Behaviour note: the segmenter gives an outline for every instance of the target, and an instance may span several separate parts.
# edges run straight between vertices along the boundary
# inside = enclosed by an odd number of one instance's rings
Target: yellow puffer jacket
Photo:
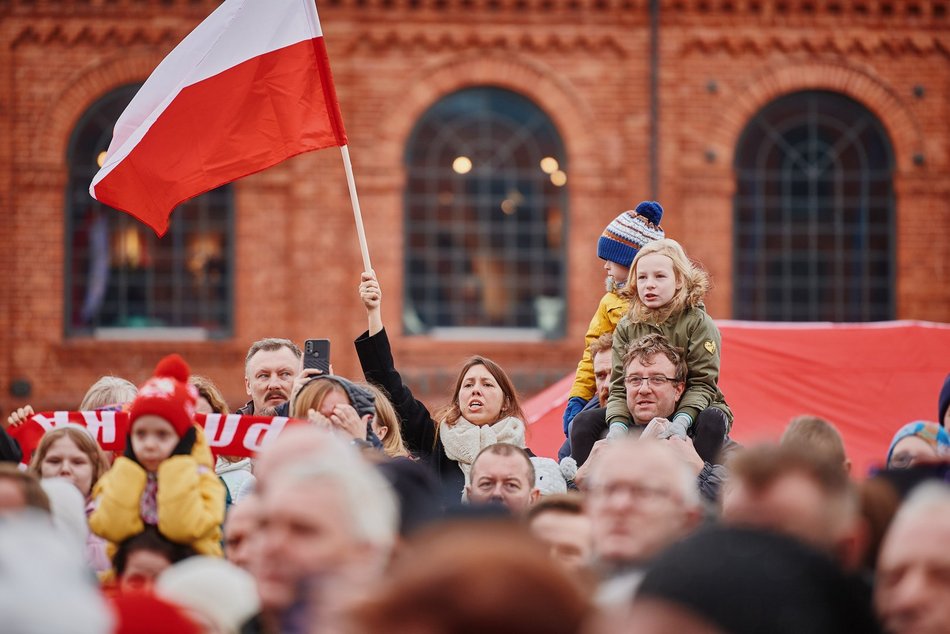
[[[595,396],[596,388],[592,356],[589,348],[591,343],[605,333],[613,332],[621,318],[627,313],[629,301],[621,298],[613,292],[607,292],[601,299],[596,312],[592,318],[587,332],[585,336],[585,346],[582,358],[578,364],[573,385],[568,398],[579,397],[587,401]]]
[[[158,531],[169,540],[192,547],[199,554],[222,557],[221,540],[221,528],[225,513],[226,488],[214,472],[212,456],[201,428],[196,428],[196,441],[190,455],[171,456],[160,464],[157,473],[158,488],[156,497],[158,513]],[[123,456],[116,459],[113,467],[100,478],[93,491],[97,506],[88,519],[92,531],[110,542],[108,553],[111,559],[118,543],[141,532],[145,526],[140,514],[140,501],[146,486],[147,473],[139,464]]]

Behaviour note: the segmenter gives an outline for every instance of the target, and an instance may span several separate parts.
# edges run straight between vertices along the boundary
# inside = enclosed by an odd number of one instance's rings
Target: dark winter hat
[[[188,366],[178,354],[172,354],[162,359],[157,366],[153,376],[140,389],[130,408],[130,430],[138,418],[145,415],[156,415],[168,421],[180,437],[193,425],[198,395],[196,388],[188,383],[190,371]]]
[[[599,258],[629,267],[640,248],[648,243],[666,237],[663,229],[659,226],[663,213],[663,207],[656,201],[642,201],[635,209],[623,212],[608,225],[598,241],[597,254]]]
[[[712,527],[672,546],[653,563],[640,585],[634,604],[652,597],[685,609],[729,634],[757,634],[764,631],[773,634],[839,634],[843,632],[877,632],[868,593],[863,592],[859,582],[848,578],[829,557],[789,537],[754,529]]]
[[[304,386],[318,380],[329,380],[340,386],[346,393],[353,407],[361,418],[366,415],[375,415],[375,395],[362,387],[358,386],[346,379],[335,375],[317,375],[312,377]]]
[[[378,469],[391,485],[400,503],[400,535],[405,536],[441,518],[440,486],[431,469],[407,458],[394,458],[376,465]]]
[[[946,427],[944,422],[947,411],[950,409],[950,374],[948,374],[944,381],[943,385],[940,391],[938,401],[938,417],[937,422]]]

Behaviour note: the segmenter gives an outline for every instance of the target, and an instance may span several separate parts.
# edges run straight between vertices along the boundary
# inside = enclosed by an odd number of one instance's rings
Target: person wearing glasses
[[[592,526],[594,568],[602,579],[595,598],[601,606],[624,605],[629,602],[649,564],[668,547],[686,537],[700,526],[703,518],[703,510],[695,475],[676,452],[669,440],[642,442],[629,437],[600,446],[599,455],[592,460],[586,494],[586,511]],[[666,367],[669,376],[675,376],[673,367]],[[655,372],[659,366],[653,366],[650,371]]]
[[[661,440],[691,468],[697,486],[704,499],[713,502],[718,500],[722,484],[729,475],[724,466],[702,454],[717,454],[722,442],[713,435],[712,440],[700,432],[695,438],[684,439],[667,432],[685,389],[687,370],[686,360],[682,350],[673,346],[662,334],[651,334],[638,339],[628,349],[623,359],[623,380],[626,390],[626,405],[632,415],[629,436],[642,438],[649,437]],[[588,458],[575,475],[575,484],[582,489],[589,487],[587,481],[597,454],[604,452],[605,440],[594,444]],[[708,408],[698,416],[696,428],[701,432],[706,432],[706,416],[714,416],[712,428],[720,428],[726,421],[718,409]],[[704,444],[717,446],[715,451],[701,450]],[[601,424],[601,434],[607,431]]]
[[[635,340],[627,349],[622,361],[622,373],[619,379],[624,388],[625,409],[630,415],[629,434],[638,437],[657,418],[650,430],[660,439],[680,435],[670,433],[675,415],[681,406],[688,381],[687,359],[683,350],[672,345],[666,337],[658,333],[652,333]],[[679,438],[682,442],[692,446],[705,464],[716,464],[724,442],[723,434],[728,422],[725,412],[715,405],[701,411],[691,429],[689,438]],[[580,466],[588,459],[595,443],[607,433],[605,414],[610,411],[602,408],[587,411],[578,415],[572,428],[572,455]]]

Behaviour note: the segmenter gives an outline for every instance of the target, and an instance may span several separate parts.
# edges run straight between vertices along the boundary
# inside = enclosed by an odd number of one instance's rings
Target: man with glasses
[[[624,373],[622,377],[626,392],[626,403],[632,418],[629,430],[631,435],[638,436],[654,418],[661,428],[674,413],[678,402],[684,391],[687,367],[683,351],[671,345],[662,334],[649,334],[632,343],[624,356],[623,363]],[[694,428],[696,436],[693,440],[698,454],[706,463],[714,463],[716,455],[722,446],[728,422],[725,412],[715,407],[710,407],[700,413]],[[580,466],[587,460],[596,441],[607,434],[606,409],[600,408],[579,413],[571,430],[572,456]]]
[[[666,441],[640,442],[630,437],[609,444],[592,464],[587,490],[587,510],[592,526],[594,559],[603,581],[597,594],[598,602],[604,605],[624,604],[630,600],[649,562],[668,546],[684,538],[698,526],[703,515],[695,474]],[[650,408],[645,401],[640,408]]]

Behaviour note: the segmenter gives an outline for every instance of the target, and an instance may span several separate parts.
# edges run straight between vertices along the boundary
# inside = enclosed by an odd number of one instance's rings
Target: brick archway
[[[915,168],[913,155],[923,152],[925,143],[919,122],[893,89],[869,74],[853,67],[836,63],[825,62],[793,65],[766,69],[749,81],[713,129],[711,144],[724,159],[720,164],[731,172],[737,141],[748,123],[757,112],[778,97],[802,90],[827,90],[847,95],[862,104],[878,117],[886,129],[895,152],[897,172],[906,171]]]
[[[476,86],[493,86],[510,90],[531,99],[554,121],[567,149],[572,176],[572,186],[582,185],[584,176],[600,175],[606,167],[595,142],[599,135],[589,133],[595,126],[593,114],[588,104],[581,99],[567,80],[553,69],[518,55],[471,51],[444,62],[421,68],[408,83],[412,86],[406,97],[380,124],[376,138],[385,141],[378,146],[385,149],[385,156],[380,157],[381,164],[401,165],[403,151],[415,124],[425,111],[442,97],[459,89]]]
[[[122,85],[144,81],[161,61],[164,54],[152,51],[140,51],[118,56],[79,75],[75,81],[65,86],[40,121],[39,128],[48,139],[57,139],[57,143],[34,146],[35,159],[38,163],[58,166],[64,164],[68,143],[73,130],[83,113],[103,95]]]

